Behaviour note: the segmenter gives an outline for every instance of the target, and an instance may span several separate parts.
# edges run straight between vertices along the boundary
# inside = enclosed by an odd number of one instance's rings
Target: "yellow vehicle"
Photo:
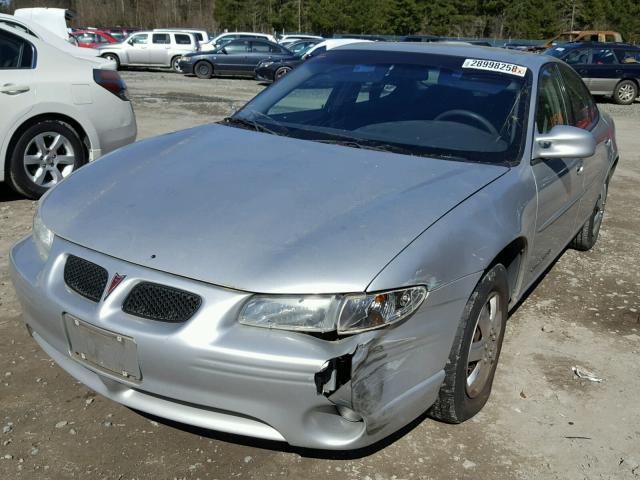
[[[614,31],[594,30],[585,30],[583,31],[566,31],[561,33],[549,40],[544,44],[533,48],[533,50],[539,51],[544,50],[563,43],[574,42],[611,42],[623,42],[622,34]]]

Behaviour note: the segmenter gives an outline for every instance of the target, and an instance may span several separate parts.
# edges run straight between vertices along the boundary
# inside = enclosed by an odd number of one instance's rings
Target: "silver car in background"
[[[457,424],[474,416],[488,400],[509,312],[567,246],[581,250],[592,248],[599,234],[610,179],[618,158],[612,119],[598,109],[579,77],[565,64],[550,57],[489,48],[398,43],[364,43],[345,46],[317,56],[278,81],[221,124],[203,126],[139,142],[75,173],[41,200],[31,235],[17,243],[11,251],[12,276],[28,330],[38,344],[64,369],[94,391],[134,409],[201,427],[321,449],[355,449],[378,442],[427,411],[433,418]]]
[[[194,52],[200,48],[194,33],[188,32],[175,32],[143,31],[134,33],[121,43],[104,45],[98,47],[101,57],[114,61],[118,67],[168,67],[179,73],[178,61],[183,54]]]

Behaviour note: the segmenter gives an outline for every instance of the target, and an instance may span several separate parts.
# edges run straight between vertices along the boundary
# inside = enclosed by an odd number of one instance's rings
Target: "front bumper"
[[[132,408],[183,423],[230,433],[286,442],[299,447],[326,449],[357,449],[379,441],[416,418],[435,401],[444,375],[443,370],[455,328],[443,329],[438,321],[425,322],[418,312],[401,328],[386,329],[330,341],[303,334],[244,326],[237,323],[237,314],[249,294],[198,282],[124,262],[55,237],[49,260],[45,264],[38,255],[31,236],[13,246],[10,259],[13,282],[23,309],[24,320],[35,340],[59,365],[78,380],[102,395]],[[129,380],[80,363],[70,356],[68,338],[62,318],[65,312],[93,325],[135,339],[142,380]],[[186,323],[172,324],[143,319],[124,313],[120,306],[133,285],[143,280],[171,286],[198,294],[204,299],[200,310]],[[95,303],[70,290],[63,281],[64,264],[69,253],[107,268],[110,279],[116,272],[127,277],[106,300]],[[354,359],[350,381],[333,393],[327,385],[319,394],[317,382],[318,374],[332,365],[331,360],[345,356]],[[454,307],[464,308],[464,301],[443,296],[439,299],[436,291],[435,315],[442,314]],[[337,405],[351,407],[360,421],[350,421],[339,413]],[[423,330],[416,336],[416,328]]]
[[[183,74],[193,74],[194,72],[193,68],[195,63],[191,62],[186,62],[181,60],[178,62],[178,66]]]
[[[271,68],[257,67],[254,72],[256,80],[269,82],[273,82],[274,77],[274,73]]]

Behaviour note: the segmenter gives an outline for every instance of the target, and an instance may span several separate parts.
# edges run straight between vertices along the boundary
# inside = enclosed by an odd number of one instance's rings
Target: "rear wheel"
[[[102,57],[108,60],[112,61],[116,63],[116,68],[120,68],[120,62],[118,56],[112,53],[108,53],[103,55],[102,56]]]
[[[608,190],[608,185],[606,182],[602,188],[600,195],[594,207],[594,209],[591,215],[587,221],[570,244],[571,248],[582,251],[588,251],[596,244],[603,218],[605,209]]]
[[[508,309],[509,292],[506,269],[503,265],[498,264],[485,273],[468,300],[456,334],[445,370],[445,379],[441,387],[438,398],[429,411],[431,417],[449,423],[460,423],[472,417],[482,409],[489,397],[504,335]]]
[[[196,63],[194,67],[194,72],[198,78],[205,79],[210,79],[213,75],[213,66],[209,62],[205,61],[201,61]]]
[[[30,127],[19,137],[11,154],[9,170],[9,182],[14,189],[21,194],[32,199],[36,199],[43,195],[47,190],[57,184],[86,162],[86,155],[81,141],[77,133],[67,124],[52,120],[44,120]]]
[[[634,81],[630,80],[624,80],[619,82],[614,91],[613,98],[617,104],[626,105],[632,104],[638,96],[638,87]]]

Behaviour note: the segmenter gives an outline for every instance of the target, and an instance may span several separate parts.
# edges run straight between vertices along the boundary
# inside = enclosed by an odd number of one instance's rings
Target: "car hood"
[[[252,292],[275,293],[335,293],[364,291],[369,283],[401,250],[448,211],[509,169],[504,167],[416,157],[294,139],[214,124],[156,137],[119,150],[74,173],[49,193],[41,207],[42,220],[60,237],[89,248],[140,265],[219,285]]]

